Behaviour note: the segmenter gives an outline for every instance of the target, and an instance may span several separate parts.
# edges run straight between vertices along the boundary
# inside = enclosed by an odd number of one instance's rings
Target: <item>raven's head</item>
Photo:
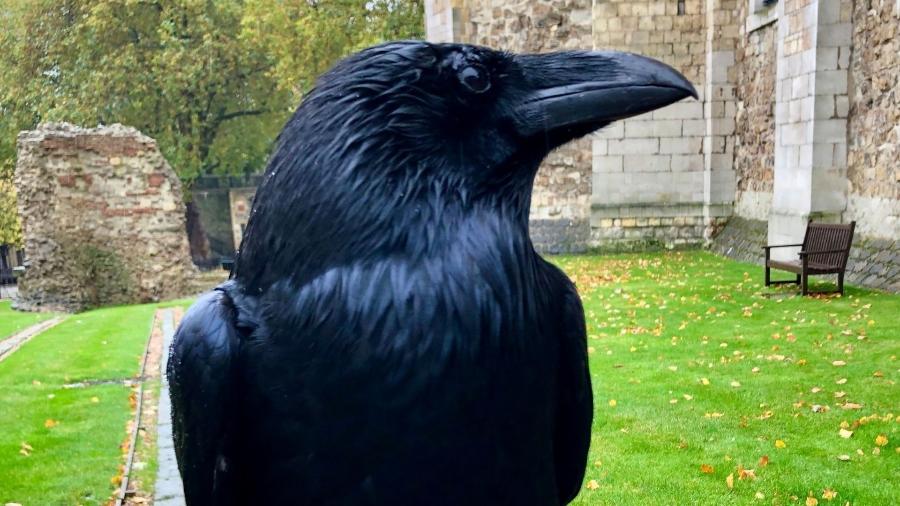
[[[657,61],[631,54],[610,52],[566,52],[536,55],[517,55],[474,46],[411,41],[386,43],[347,57],[319,79],[282,132],[254,204],[236,270],[240,277],[249,269],[260,287],[287,271],[307,272],[346,258],[358,258],[360,250],[376,256],[401,249],[426,250],[443,229],[466,220],[453,219],[454,213],[484,212],[513,217],[518,238],[526,234],[532,182],[540,162],[553,148],[625,117],[647,112],[696,94],[691,84],[675,70]],[[264,254],[269,263],[252,265],[243,260]]]
[[[575,51],[547,54],[517,55],[477,46],[412,42],[393,42],[371,48],[343,60],[323,76],[301,106],[292,124],[302,124],[305,138],[315,135],[317,149],[327,149],[341,158],[338,164],[349,170],[359,162],[376,177],[390,171],[432,172],[442,177],[460,177],[470,181],[507,180],[511,174],[533,174],[541,159],[553,148],[605,126],[614,121],[668,105],[696,93],[692,85],[677,71],[655,60],[628,53]]]

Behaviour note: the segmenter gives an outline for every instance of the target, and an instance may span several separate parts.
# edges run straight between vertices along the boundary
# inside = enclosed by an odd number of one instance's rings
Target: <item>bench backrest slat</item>
[[[803,245],[803,251],[823,251],[840,250],[840,252],[834,253],[813,254],[809,255],[809,262],[833,268],[845,269],[852,241],[855,223],[843,224],[816,223],[810,222],[807,227]]]

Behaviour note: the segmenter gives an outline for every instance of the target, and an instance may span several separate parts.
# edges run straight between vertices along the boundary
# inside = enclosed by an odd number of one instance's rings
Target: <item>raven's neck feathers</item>
[[[464,176],[466,172],[477,169],[455,166],[462,158],[436,156],[417,160],[389,135],[351,138],[342,144],[339,135],[319,141],[307,128],[288,129],[259,189],[241,247],[235,274],[240,284],[250,291],[262,292],[276,280],[288,277],[299,284],[336,265],[400,255],[413,260],[437,254],[457,242],[460,234],[479,234],[480,241],[504,243],[507,247],[531,253],[532,248],[528,234],[528,218],[534,169],[528,168],[533,177],[522,177],[517,168],[507,177],[479,180]]]

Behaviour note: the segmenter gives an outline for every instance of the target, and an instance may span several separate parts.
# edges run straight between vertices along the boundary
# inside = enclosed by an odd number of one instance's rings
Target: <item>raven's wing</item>
[[[556,425],[554,443],[556,477],[558,494],[561,504],[567,504],[575,498],[581,489],[591,437],[591,428],[593,413],[593,401],[587,355],[586,330],[582,305],[574,286],[563,274],[565,290],[560,299],[561,307],[559,318],[559,356],[557,390]]]
[[[235,402],[235,368],[239,339],[233,302],[224,291],[217,289],[199,299],[187,312],[174,336],[167,368],[172,406],[173,432],[176,456],[183,481],[187,503],[191,505],[231,504],[234,499],[234,469],[230,469],[228,446],[234,435],[233,423],[237,416]]]

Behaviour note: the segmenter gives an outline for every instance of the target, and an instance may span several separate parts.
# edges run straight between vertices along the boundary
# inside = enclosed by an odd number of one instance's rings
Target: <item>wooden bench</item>
[[[807,227],[803,244],[773,245],[765,246],[765,285],[792,283],[801,285],[803,295],[808,295],[808,276],[815,275],[838,274],[838,291],[843,295],[844,275],[853,237],[855,222],[843,224],[814,223],[810,222]],[[797,260],[780,261],[771,259],[771,248],[798,247],[802,247]],[[796,273],[796,280],[771,281],[770,269],[774,269]]]

